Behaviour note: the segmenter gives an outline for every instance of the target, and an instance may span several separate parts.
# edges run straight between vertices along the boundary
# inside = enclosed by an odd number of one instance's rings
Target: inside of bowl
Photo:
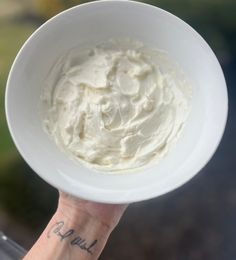
[[[223,133],[227,107],[227,97],[223,75],[219,65],[212,51],[200,36],[181,20],[163,10],[143,4],[125,1],[102,1],[76,7],[50,20],[34,34],[22,49],[13,67],[8,85],[7,108],[10,127],[16,143],[21,153],[34,170],[43,178],[56,187],[78,196],[99,201],[114,202],[127,202],[140,200],[162,194],[182,184],[196,174],[212,155]],[[190,115],[180,139],[166,157],[157,164],[144,170],[128,174],[110,175],[94,172],[66,157],[43,130],[41,119],[39,115],[39,99],[45,77],[53,64],[63,53],[76,46],[93,45],[114,38],[121,38],[127,37],[141,41],[148,46],[167,51],[172,59],[178,63],[190,81],[193,90],[192,109]]]

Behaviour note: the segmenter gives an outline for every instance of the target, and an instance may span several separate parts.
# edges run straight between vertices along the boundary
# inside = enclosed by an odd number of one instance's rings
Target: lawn
[[[36,25],[24,22],[3,22],[0,19],[0,210],[4,210],[10,219],[14,219],[18,226],[22,225],[33,230],[36,235],[41,230],[40,227],[44,225],[53,211],[56,204],[57,195],[56,191],[39,178],[27,165],[20,156],[15,147],[9,133],[6,121],[4,107],[4,99],[7,77],[12,63],[18,51],[25,41],[37,27]],[[27,237],[23,236],[24,239],[27,241]],[[7,229],[4,231],[12,233]]]
[[[3,165],[3,163],[10,160],[12,156],[16,156],[17,153],[14,145],[11,139],[6,122],[5,116],[4,103],[5,88],[8,74],[12,63],[18,51],[22,45],[29,36],[36,28],[36,26],[26,22],[22,23],[16,22],[6,22],[0,21],[0,170]]]

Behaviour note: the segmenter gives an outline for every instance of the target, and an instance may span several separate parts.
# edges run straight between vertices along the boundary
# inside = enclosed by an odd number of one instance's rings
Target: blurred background
[[[164,196],[145,202],[130,205],[119,225],[111,237],[100,259],[108,260],[126,260],[132,257],[136,260],[154,259],[167,260],[236,260],[236,140],[235,136],[236,128],[236,0],[152,0],[147,2],[167,10],[178,16],[187,22],[203,36],[215,52],[225,73],[229,94],[229,116],[225,134],[219,148],[210,163],[191,181],[179,189]],[[85,2],[76,0],[0,0],[0,230],[28,250],[40,234],[56,208],[57,196],[57,191],[39,178],[25,163],[17,151],[11,139],[6,123],[4,107],[4,95],[7,77],[10,67],[17,52],[29,35],[45,21],[59,12],[70,7]]]

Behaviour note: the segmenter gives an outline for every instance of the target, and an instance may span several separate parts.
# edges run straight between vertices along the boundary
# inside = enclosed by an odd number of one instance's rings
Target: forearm
[[[78,259],[83,260],[97,259],[101,253],[112,230],[112,227],[95,218],[88,213],[77,209],[76,212],[63,212],[63,209],[59,208],[50,221],[48,225],[36,243],[23,260],[34,260],[40,259],[49,260],[53,259],[55,260],[59,259],[68,260]]]

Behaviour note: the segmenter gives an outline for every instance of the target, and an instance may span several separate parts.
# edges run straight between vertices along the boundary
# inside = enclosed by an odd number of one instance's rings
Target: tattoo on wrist
[[[97,243],[98,241],[97,239],[92,241],[93,242],[88,242],[86,238],[84,238],[77,234],[76,233],[74,229],[69,229],[66,231],[65,232],[63,231],[62,230],[64,226],[64,221],[62,221],[55,223],[49,230],[46,237],[50,238],[52,236],[50,235],[55,235],[59,237],[61,242],[62,240],[68,239],[71,246],[78,246],[81,250],[85,250],[88,253],[92,255],[93,253],[93,251],[92,250]]]

